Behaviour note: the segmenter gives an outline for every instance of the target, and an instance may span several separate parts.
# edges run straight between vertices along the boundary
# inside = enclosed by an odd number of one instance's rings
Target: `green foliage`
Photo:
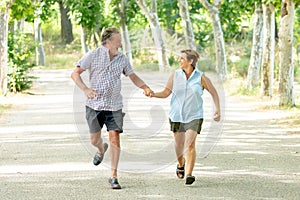
[[[28,22],[33,22],[35,17],[39,15],[42,20],[45,21],[53,19],[58,16],[55,16],[55,9],[51,6],[56,3],[56,0],[38,0],[34,1],[30,0],[15,0],[12,5],[11,8],[11,18],[14,19],[19,20],[23,18]],[[38,10],[42,10],[39,13]]]
[[[31,22],[34,20],[35,6],[32,2],[31,0],[15,0],[11,7],[11,15],[12,19],[21,20],[19,19],[25,18],[26,21],[30,21]]]
[[[100,1],[80,0],[67,0],[66,5],[70,7],[70,11],[73,13],[76,23],[81,25],[86,28],[90,31],[96,28],[102,27],[103,23],[106,21],[103,15],[105,11],[105,1]]]
[[[246,88],[245,84],[240,87],[238,87],[238,90],[236,92],[237,95],[252,96],[258,96],[259,94],[259,88],[257,87],[250,90]]]
[[[230,40],[233,38],[240,37],[242,33],[242,23],[244,22],[248,22],[248,19],[251,18],[251,17],[254,12],[255,4],[256,0],[252,0],[244,1],[241,4],[241,1],[237,0],[230,0],[232,1],[225,0],[221,5],[220,10],[219,8],[219,13],[223,30],[224,37],[226,41]]]
[[[163,28],[166,30],[172,35],[172,33],[174,34],[176,27],[176,26],[180,25],[181,21],[179,13],[179,9],[177,5],[178,4],[177,0],[176,1],[172,0],[165,0],[163,1],[157,1],[157,10],[160,22],[161,22]]]
[[[33,44],[32,39],[26,35],[18,32],[9,33],[8,46],[8,58],[9,62],[8,81],[8,87],[10,91],[17,92],[30,88],[32,81],[35,77],[29,75],[29,71],[34,65],[30,61],[31,58],[36,46]]]
[[[176,56],[174,55],[170,55],[168,59],[170,66],[177,64],[177,60],[178,60]]]
[[[193,25],[194,35],[196,42],[198,46],[197,49],[202,50],[210,46],[215,44],[211,43],[211,40],[212,42],[214,37],[211,23],[211,21],[207,19],[209,19],[209,16],[207,12],[203,9],[199,9],[198,11],[190,15],[191,21]]]
[[[200,59],[197,64],[197,68],[201,71],[205,72],[209,71],[213,71],[214,69],[214,64],[213,60],[209,59]]]

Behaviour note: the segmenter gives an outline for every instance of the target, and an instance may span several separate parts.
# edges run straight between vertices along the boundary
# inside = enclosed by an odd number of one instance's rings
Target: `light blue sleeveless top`
[[[188,123],[196,119],[203,119],[203,104],[202,95],[204,89],[201,84],[201,78],[204,72],[202,72],[195,68],[195,69],[189,79],[187,81],[184,71],[181,69],[175,71],[173,81],[172,95],[169,116],[171,121],[174,122]]]

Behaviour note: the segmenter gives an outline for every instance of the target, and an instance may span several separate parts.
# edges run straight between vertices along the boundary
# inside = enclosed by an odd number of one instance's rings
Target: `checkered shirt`
[[[75,64],[85,70],[89,70],[89,75],[90,87],[97,91],[97,97],[91,99],[87,99],[86,104],[89,107],[95,110],[101,110],[116,111],[122,109],[123,105],[122,101],[121,88],[121,74],[128,76],[134,72],[132,67],[129,61],[124,54],[119,52],[113,59],[114,60],[110,61],[109,53],[109,49],[108,49],[102,45],[100,47],[94,50],[90,51]]]

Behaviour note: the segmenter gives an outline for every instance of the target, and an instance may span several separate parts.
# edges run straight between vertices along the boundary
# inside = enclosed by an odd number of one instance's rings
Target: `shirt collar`
[[[194,76],[195,73],[200,73],[200,71],[195,67],[190,77]],[[182,68],[181,70],[182,74],[185,74],[184,70]]]
[[[107,48],[103,45],[101,45],[100,48],[103,49],[109,56],[109,49]],[[121,53],[118,51],[118,53],[113,57],[116,58],[119,56],[120,56]]]

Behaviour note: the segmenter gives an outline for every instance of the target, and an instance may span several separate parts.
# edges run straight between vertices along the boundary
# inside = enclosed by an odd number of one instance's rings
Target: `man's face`
[[[114,33],[112,34],[112,38],[111,40],[107,40],[108,47],[110,51],[110,52],[113,56],[117,55],[118,51],[118,48],[122,47],[122,43],[120,34],[116,33]]]

